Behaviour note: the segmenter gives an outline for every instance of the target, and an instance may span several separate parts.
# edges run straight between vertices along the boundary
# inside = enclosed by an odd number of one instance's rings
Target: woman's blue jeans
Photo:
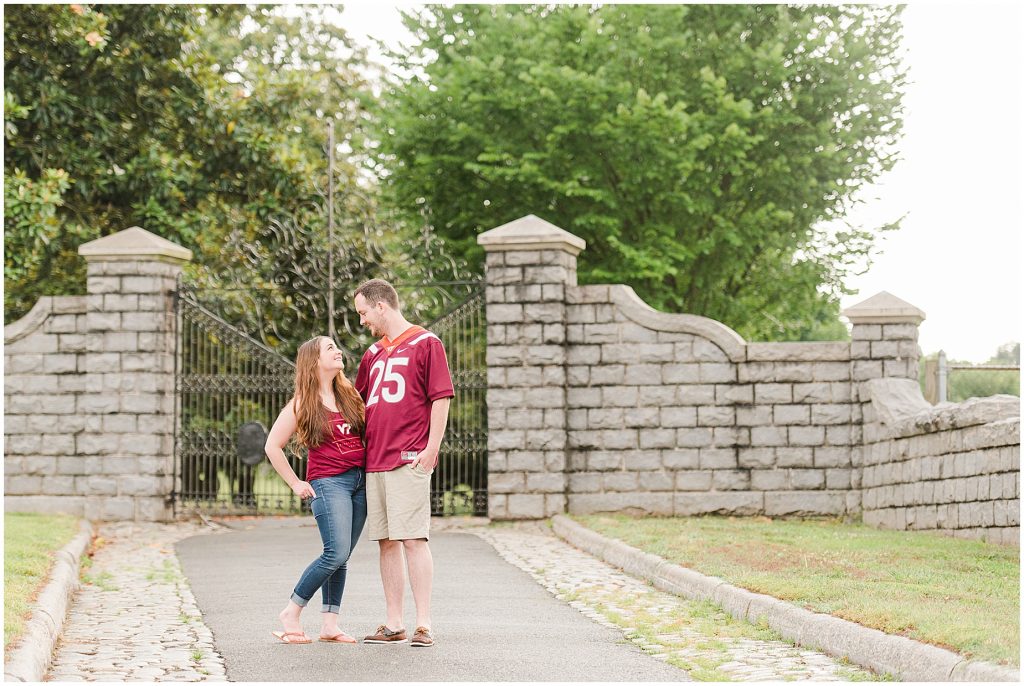
[[[323,612],[339,613],[347,572],[347,562],[365,524],[367,513],[364,469],[356,467],[338,475],[316,479],[310,483],[316,495],[311,504],[323,544],[323,553],[305,569],[290,599],[304,608],[318,589],[322,590]]]

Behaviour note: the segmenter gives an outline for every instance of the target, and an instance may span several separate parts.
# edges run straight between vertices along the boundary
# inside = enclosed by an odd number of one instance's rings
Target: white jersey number
[[[388,403],[398,403],[404,398],[406,387],[405,379],[396,368],[408,365],[410,358],[391,358],[386,361],[379,360],[371,367],[370,374],[372,381],[372,389],[366,404],[367,408],[373,405],[381,398]],[[389,384],[395,384],[393,388],[386,385],[382,386],[382,382]]]

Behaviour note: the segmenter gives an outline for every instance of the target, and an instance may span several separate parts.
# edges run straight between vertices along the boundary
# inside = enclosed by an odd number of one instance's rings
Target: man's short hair
[[[388,282],[382,279],[372,279],[365,282],[358,287],[353,296],[362,295],[369,305],[372,306],[379,302],[383,302],[387,304],[396,311],[400,310],[397,292],[393,286]]]

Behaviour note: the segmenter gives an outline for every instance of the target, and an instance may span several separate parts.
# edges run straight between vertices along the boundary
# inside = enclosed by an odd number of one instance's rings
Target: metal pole
[[[947,402],[947,377],[948,371],[946,353],[941,349],[938,354],[938,403]]]
[[[336,340],[334,318],[334,275],[333,271],[334,263],[334,162],[335,149],[333,121],[329,119],[328,124],[328,306],[327,310],[328,324],[328,335],[332,340]]]

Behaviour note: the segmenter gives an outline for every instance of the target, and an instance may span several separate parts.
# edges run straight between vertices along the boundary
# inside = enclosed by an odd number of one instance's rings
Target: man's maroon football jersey
[[[395,346],[386,338],[370,346],[361,359],[355,384],[366,405],[366,472],[390,471],[402,465],[411,463],[428,442],[431,404],[436,400],[454,396],[453,386],[443,344],[436,335],[419,327],[414,327],[397,338]]]

